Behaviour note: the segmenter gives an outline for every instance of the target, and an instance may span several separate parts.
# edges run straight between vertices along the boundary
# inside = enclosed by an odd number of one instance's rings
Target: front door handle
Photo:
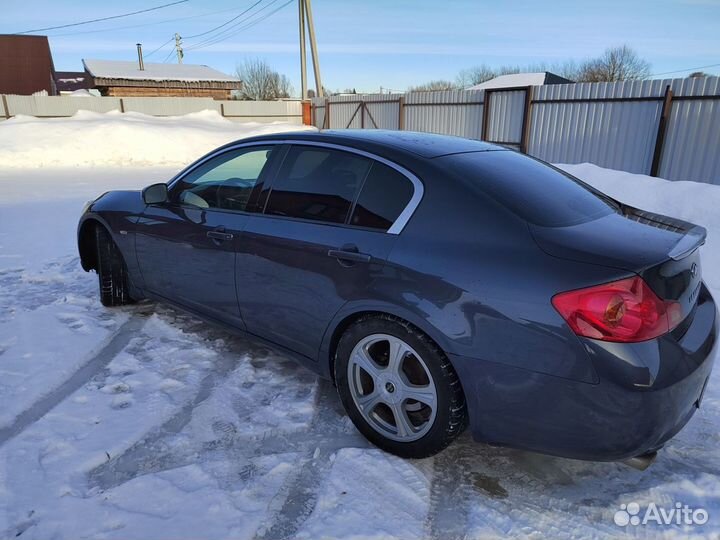
[[[343,261],[352,262],[362,262],[366,263],[370,262],[372,258],[371,255],[359,252],[357,247],[353,245],[344,245],[338,249],[330,249],[327,254],[330,257],[336,258],[342,263]]]
[[[233,234],[225,232],[224,228],[217,228],[219,229],[212,230],[207,232],[207,237],[212,239],[217,242],[227,241],[233,239]]]

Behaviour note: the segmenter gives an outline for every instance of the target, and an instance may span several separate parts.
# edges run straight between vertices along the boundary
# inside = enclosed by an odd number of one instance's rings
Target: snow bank
[[[703,278],[710,287],[720,293],[720,210],[720,186],[687,181],[670,181],[658,178],[602,168],[588,163],[574,165],[560,164],[559,167],[622,202],[648,211],[652,211],[688,221],[705,227],[708,232],[706,244],[702,249]]]
[[[80,167],[93,166],[184,166],[214,148],[231,141],[256,135],[279,132],[312,130],[316,128],[285,123],[237,123],[224,118],[213,110],[172,117],[155,117],[137,113],[110,112],[103,114],[80,110],[74,117],[53,119],[19,116],[0,123],[0,168]]]

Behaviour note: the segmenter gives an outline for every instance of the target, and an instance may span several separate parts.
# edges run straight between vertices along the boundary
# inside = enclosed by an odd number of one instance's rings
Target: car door
[[[136,227],[136,251],[139,265],[146,287],[150,292],[217,319],[243,328],[235,287],[235,254],[240,235],[245,226],[248,214],[255,208],[265,175],[270,169],[274,152],[279,149],[279,145],[244,146],[226,150],[201,161],[170,185],[168,202],[147,206]]]
[[[237,264],[237,289],[243,318],[249,331],[316,360],[322,337],[332,318],[347,301],[365,298],[373,280],[383,272],[385,262],[397,237],[391,229],[413,196],[415,188],[413,182],[388,164],[358,152],[333,147],[298,143],[290,146],[265,198],[264,213],[249,216],[239,246]]]

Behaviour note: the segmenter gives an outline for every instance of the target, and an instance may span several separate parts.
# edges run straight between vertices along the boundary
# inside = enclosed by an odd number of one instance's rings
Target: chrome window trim
[[[414,214],[424,195],[424,186],[421,180],[414,174],[400,165],[381,156],[359,149],[339,144],[326,142],[290,139],[278,139],[266,141],[253,141],[224,147],[209,154],[187,167],[168,182],[168,190],[173,189],[174,185],[198,167],[210,160],[227,152],[253,146],[281,145],[285,144],[322,147],[356,154],[381,163],[395,170],[407,178],[413,185],[413,194],[406,206],[398,217],[386,231],[374,229],[375,231],[395,235],[399,235]],[[353,226],[348,224],[332,224],[337,225]]]

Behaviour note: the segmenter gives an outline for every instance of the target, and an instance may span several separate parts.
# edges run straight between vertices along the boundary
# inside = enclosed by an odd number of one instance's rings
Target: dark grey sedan
[[[715,303],[701,280],[698,248],[706,238],[704,229],[682,221],[629,207],[540,161],[500,147],[465,139],[418,133],[365,130],[271,135],[238,141],[212,151],[167,182],[136,191],[108,192],[89,205],[80,219],[78,238],[83,269],[98,271],[102,303],[111,306],[146,298],[167,302],[271,344],[323,376],[333,379],[350,418],[366,437],[384,450],[406,457],[430,456],[447,446],[468,424],[476,440],[580,459],[619,460],[638,458],[642,465],[687,422],[699,404],[711,370],[717,334]]]

